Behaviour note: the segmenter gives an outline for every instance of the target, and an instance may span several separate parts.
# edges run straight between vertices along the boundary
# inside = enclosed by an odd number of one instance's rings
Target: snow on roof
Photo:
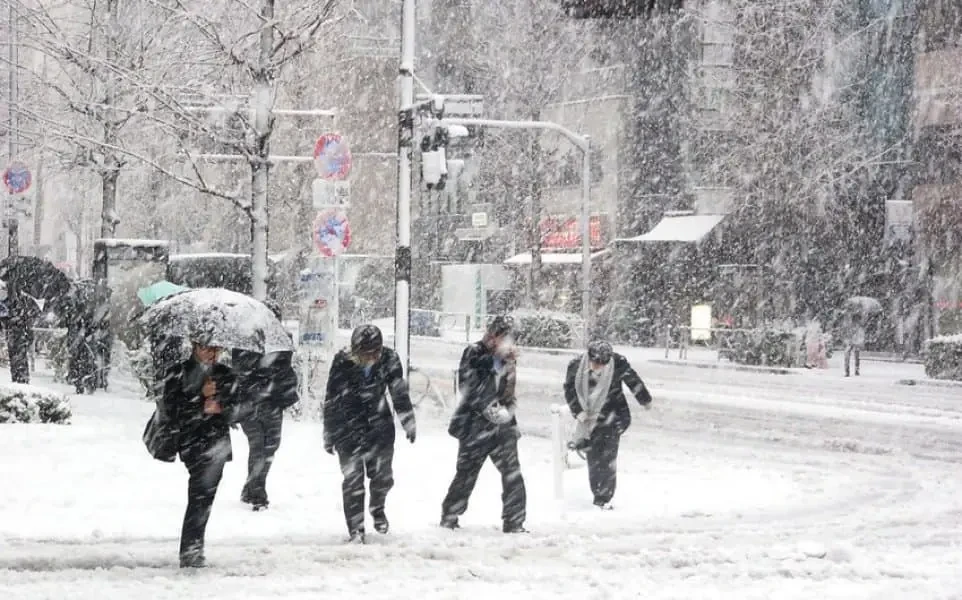
[[[233,258],[237,259],[241,258],[250,259],[250,254],[234,253],[188,253],[186,254],[176,254],[169,257],[169,261],[211,258]]]
[[[170,243],[168,240],[142,239],[105,238],[99,238],[95,240],[95,244],[102,244],[108,247],[128,246],[139,247],[169,247]]]
[[[541,253],[542,264],[547,265],[570,264],[582,264],[582,252],[553,252],[551,253]],[[504,264],[513,265],[524,265],[532,263],[532,256],[530,252],[526,252],[514,256],[504,261]],[[607,254],[607,249],[591,253],[592,260]]]
[[[627,242],[696,242],[702,239],[724,219],[726,215],[666,215],[652,230],[642,235],[616,241]]]

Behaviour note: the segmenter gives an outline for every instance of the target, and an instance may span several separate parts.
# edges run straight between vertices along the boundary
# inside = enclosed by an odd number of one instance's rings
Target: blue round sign
[[[25,164],[18,162],[14,162],[4,171],[3,180],[5,186],[10,194],[19,194],[28,190],[32,182],[32,176],[30,171]]]

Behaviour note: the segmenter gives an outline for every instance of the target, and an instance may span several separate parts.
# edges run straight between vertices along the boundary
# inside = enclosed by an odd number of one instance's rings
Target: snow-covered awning
[[[696,242],[701,240],[709,233],[724,219],[726,215],[671,215],[665,217],[650,231],[642,235],[630,238],[615,240],[617,242]]]
[[[541,257],[543,265],[580,265],[582,262],[582,252],[552,252],[550,253],[542,253]],[[526,265],[532,263],[532,256],[530,252],[526,252],[514,256],[504,261],[504,264],[511,265]],[[608,254],[610,250],[604,249],[591,254],[591,259],[594,260],[602,257]]]

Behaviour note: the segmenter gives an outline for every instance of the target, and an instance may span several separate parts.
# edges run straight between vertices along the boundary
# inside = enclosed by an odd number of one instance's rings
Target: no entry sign
[[[332,209],[318,213],[314,221],[312,229],[312,236],[315,247],[322,255],[329,257],[337,256],[342,253],[349,247],[351,239],[350,225],[346,216],[341,210]]]
[[[316,169],[321,179],[329,181],[341,181],[347,179],[350,173],[352,164],[352,156],[346,140],[340,134],[332,133],[326,133],[319,137],[315,144],[313,156]]]
[[[26,165],[20,162],[14,162],[6,168],[3,174],[3,182],[9,194],[21,194],[28,190],[32,182],[32,174]]]

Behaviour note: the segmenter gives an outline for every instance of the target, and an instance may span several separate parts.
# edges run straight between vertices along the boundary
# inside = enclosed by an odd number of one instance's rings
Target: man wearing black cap
[[[441,526],[451,529],[459,528],[458,518],[466,511],[469,500],[484,462],[490,457],[502,477],[503,529],[505,533],[526,533],[523,525],[526,517],[526,490],[520,467],[517,442],[520,435],[515,417],[516,401],[514,390],[516,353],[511,338],[512,321],[506,317],[497,317],[490,322],[483,340],[469,346],[464,350],[459,366],[458,377],[460,402],[453,415],[449,427],[449,434],[459,440],[456,473],[442,504]]]
[[[626,384],[639,403],[645,410],[650,408],[652,399],[648,389],[624,356],[613,352],[612,347],[606,341],[593,341],[588,346],[587,352],[571,361],[567,369],[564,391],[567,404],[578,423],[572,446],[586,451],[590,487],[594,497],[594,504],[603,510],[611,510],[610,502],[616,489],[616,467],[620,438],[631,424],[631,413],[621,385]]]
[[[370,509],[376,532],[387,533],[390,525],[385,513],[386,495],[393,486],[393,462],[395,435],[394,418],[385,394],[388,390],[408,440],[413,444],[416,436],[415,416],[400,361],[395,351],[384,347],[381,331],[373,325],[362,325],[353,331],[350,348],[339,351],[334,357],[328,378],[325,403],[323,409],[325,450],[331,454],[337,452],[343,477],[342,488],[344,513],[351,541],[365,543],[365,476],[370,479]]]

